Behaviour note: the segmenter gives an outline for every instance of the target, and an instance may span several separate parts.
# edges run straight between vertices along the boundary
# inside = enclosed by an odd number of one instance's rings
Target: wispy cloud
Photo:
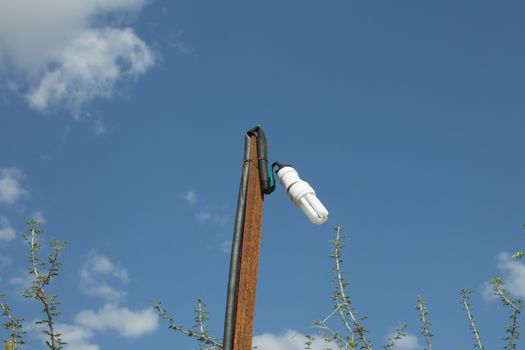
[[[103,121],[99,119],[100,120],[96,120],[93,127],[93,131],[95,135],[100,136],[106,134],[107,130],[107,129]]]
[[[224,241],[219,244],[219,249],[225,253],[229,254],[231,252],[232,246],[232,242],[229,240],[225,241]]]
[[[109,98],[113,96],[113,91],[118,80],[125,78],[135,78],[146,72],[154,62],[153,56],[143,41],[137,37],[131,28],[120,29],[105,28],[85,30],[55,58],[55,65],[44,73],[38,83],[27,93],[27,99],[29,106],[39,111],[44,111],[62,104],[69,107],[77,116],[86,103],[98,97]]]
[[[198,208],[203,206],[195,206],[199,203],[196,192],[189,190],[181,197],[186,201],[186,203],[195,208],[194,217],[198,222],[205,223],[209,223],[214,224],[220,226],[225,226],[228,222],[228,215],[215,210],[202,209]]]
[[[66,344],[64,348],[66,350],[99,350],[100,346],[91,342],[94,336],[94,332],[87,328],[76,325],[60,323],[56,325],[56,332],[62,334],[61,338]]]
[[[101,346],[95,342],[98,333],[110,333],[125,338],[134,339],[154,333],[159,328],[159,317],[151,307],[134,309],[116,304],[123,299],[125,292],[112,287],[109,282],[129,283],[129,276],[127,270],[104,255],[94,252],[90,252],[80,269],[80,285],[87,294],[103,297],[106,301],[100,308],[88,309],[78,312],[71,323],[59,323],[55,324],[56,331],[62,334],[61,339],[67,343],[63,350],[100,350]],[[25,325],[24,329],[30,332],[32,336],[44,341],[46,336],[42,332],[44,325],[35,325],[34,321]],[[28,283],[22,279],[16,283],[23,284]],[[20,276],[30,276],[26,273]]]
[[[16,236],[16,232],[13,228],[9,227],[2,227],[4,228],[0,228],[0,241],[8,241],[13,240]]]
[[[59,107],[69,108],[77,116],[83,106],[96,98],[111,98],[114,94],[117,83],[134,80],[143,74],[155,64],[155,58],[151,50],[145,42],[137,36],[132,28],[120,25],[131,20],[148,1],[144,0],[73,1],[63,0],[51,0],[41,3],[30,0],[20,0],[2,8],[0,16],[0,72],[6,80],[15,82],[18,87],[18,94],[23,95],[31,108],[42,112]]]
[[[32,220],[36,221],[41,224],[45,224],[47,221],[42,211],[39,210],[32,213],[31,218]]]
[[[214,213],[207,211],[201,211],[195,214],[195,216],[196,220],[200,222],[208,222],[216,224],[220,226],[223,226],[227,224],[228,220],[228,216],[224,214],[220,214]]]
[[[415,335],[407,332],[406,335],[399,340],[394,341],[394,345],[393,349],[400,350],[423,350],[424,346],[420,344],[418,337]],[[387,336],[385,340],[395,335],[393,331],[392,333]]]
[[[14,204],[22,197],[28,194],[28,192],[23,186],[22,188],[21,182],[24,177],[23,173],[19,169],[15,168],[0,168],[0,204],[2,203],[10,205]]]
[[[67,343],[64,347],[64,350],[98,350],[101,348],[96,344],[91,343],[91,338],[94,338],[94,333],[88,329],[74,324],[56,323],[54,325],[56,332],[61,334],[61,340]],[[43,324],[35,324],[40,320],[35,319],[32,321],[24,323],[23,328],[29,335],[43,343],[48,340],[48,336],[45,333],[47,327]]]
[[[525,298],[525,264],[520,260],[513,260],[510,253],[503,252],[498,255],[497,260],[497,267],[501,274],[505,282],[505,288],[516,297]],[[482,294],[486,300],[495,300],[496,298],[493,293],[492,286],[486,281],[482,287]]]
[[[116,281],[122,284],[127,284],[129,280],[127,270],[123,267],[111,261],[108,257],[91,251],[86,260],[82,265],[79,272],[80,276],[80,285],[81,289],[85,294],[95,296],[101,297],[110,302],[117,302],[123,300],[126,296],[126,291],[115,288],[109,283]]]
[[[184,32],[180,30],[175,31],[171,30],[168,36],[167,44],[173,48],[179,53],[183,55],[185,55],[190,54],[194,52],[194,48],[187,44],[183,39]]]
[[[258,347],[261,350],[304,350],[304,345],[307,340],[305,335],[293,330],[288,330],[279,335],[268,333],[258,335],[253,338],[253,345]],[[336,344],[324,342],[322,339],[315,339],[311,347],[312,350],[321,350],[330,347],[337,348]]]
[[[13,240],[16,236],[16,230],[13,228],[11,226],[8,219],[5,217],[0,217],[0,242],[3,241],[9,241]]]
[[[95,332],[113,332],[125,338],[136,338],[155,332],[158,327],[158,315],[150,308],[133,310],[127,307],[117,305],[126,295],[125,291],[113,287],[110,282],[118,282],[125,285],[130,281],[127,269],[111,260],[107,256],[91,252],[81,267],[80,272],[80,281],[83,291],[88,294],[102,297],[108,301],[101,308],[84,310],[78,313],[74,319],[74,325],[67,325],[63,331],[65,341],[69,343],[65,350],[98,350],[99,346],[91,342]]]
[[[121,307],[111,304],[107,304],[98,310],[86,310],[79,313],[75,318],[75,323],[91,330],[100,331],[115,331],[120,335],[129,338],[136,338],[154,332],[158,327],[158,315],[150,308],[141,309],[133,311],[125,307]]]
[[[212,216],[211,213],[204,211],[203,211],[196,213],[195,216],[196,219],[201,222],[205,222],[211,219]]]
[[[197,198],[195,192],[191,191],[187,191],[183,196],[183,198],[187,203],[191,205],[195,205],[197,202]]]
[[[34,276],[30,274],[25,270],[20,270],[18,275],[10,278],[9,280],[9,284],[14,287],[17,292],[21,293],[27,289],[31,286],[34,280]]]
[[[110,304],[106,304],[101,308],[97,310],[85,310],[78,313],[75,318],[73,324],[59,323],[55,324],[56,332],[60,333],[62,341],[67,343],[64,347],[65,350],[99,350],[101,347],[93,342],[97,332],[113,332],[122,337],[135,339],[155,332],[158,328],[158,317],[153,310],[149,308],[134,310]],[[34,322],[25,325],[24,329],[28,331],[36,337],[43,341],[47,340],[46,335],[41,332],[45,329],[44,325],[35,325]]]

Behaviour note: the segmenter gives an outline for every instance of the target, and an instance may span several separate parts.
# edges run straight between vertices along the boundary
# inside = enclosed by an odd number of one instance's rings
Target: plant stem
[[[481,342],[480,335],[480,334],[476,326],[476,321],[470,309],[469,298],[471,293],[470,291],[466,289],[462,289],[461,292],[462,301],[464,309],[467,315],[468,319],[470,323],[470,328],[475,337],[475,342],[474,346],[481,350],[485,350]]]
[[[421,334],[425,337],[429,350],[432,350],[432,345],[431,338],[433,335],[430,331],[430,323],[425,316],[429,313],[425,305],[424,300],[421,296],[417,297],[418,302],[416,307],[419,312],[420,312],[420,316],[419,317],[422,323]]]
[[[372,350],[372,346],[365,336],[365,330],[364,328],[356,317],[350,306],[349,298],[346,294],[343,275],[341,265],[341,241],[342,227],[337,225],[336,230],[336,234],[334,254],[335,258],[335,266],[337,277],[337,281],[340,298],[342,303],[337,306],[342,320],[345,326],[352,336],[352,340],[354,335],[354,330],[348,323],[343,310],[344,309],[350,317],[352,321],[356,331],[367,350]]]
[[[185,335],[194,338],[200,342],[205,344],[212,345],[214,349],[223,350],[222,344],[205,333],[198,333],[194,331],[184,329],[184,327],[175,324],[174,320],[167,312],[167,311],[162,308],[160,302],[156,302],[152,305],[157,311],[160,317],[164,318],[169,324],[169,328],[175,331],[180,332]]]

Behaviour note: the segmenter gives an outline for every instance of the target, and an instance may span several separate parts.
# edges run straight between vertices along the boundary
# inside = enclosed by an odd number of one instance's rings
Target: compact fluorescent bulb
[[[327,210],[317,197],[315,192],[311,186],[305,181],[300,178],[297,171],[292,167],[288,165],[282,167],[277,171],[277,175],[281,183],[296,206],[300,208],[313,224],[322,224],[326,222],[329,214]]]

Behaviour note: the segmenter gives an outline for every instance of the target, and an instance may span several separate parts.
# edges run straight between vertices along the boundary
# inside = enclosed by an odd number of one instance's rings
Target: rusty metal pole
[[[260,244],[264,194],[270,194],[276,189],[272,171],[268,165],[267,139],[262,127],[258,125],[245,133],[244,142],[244,159],[239,190],[232,245],[226,303],[223,344],[222,350],[252,350],[253,329]]]
[[[251,155],[249,163],[248,188],[246,198],[246,206],[243,239],[242,240],[242,251],[240,259],[239,280],[237,299],[233,346],[233,350],[252,350],[252,345],[253,329],[258,271],[258,265],[260,250],[260,242],[262,227],[262,219],[264,199],[264,195],[261,190],[257,157],[257,152],[256,137],[251,135]]]
[[[258,270],[264,198],[264,194],[271,194],[276,187],[272,170],[276,169],[282,183],[293,181],[290,185],[297,183],[302,187],[289,195],[296,201],[295,197],[300,196],[303,210],[312,223],[320,224],[325,222],[328,216],[328,211],[317,198],[314,191],[307,183],[300,179],[296,171],[290,166],[275,162],[270,167],[268,163],[268,154],[266,134],[259,124],[246,132],[245,137],[244,159],[240,184],[232,247],[227,294],[223,343],[222,350],[252,350],[252,344]],[[287,171],[283,175],[278,171]],[[285,175],[291,173],[292,177]]]

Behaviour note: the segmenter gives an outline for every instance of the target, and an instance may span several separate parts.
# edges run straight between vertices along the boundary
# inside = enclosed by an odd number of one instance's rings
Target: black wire
[[[290,167],[292,166],[288,164],[284,164],[276,161],[272,165],[272,171],[273,171],[277,174],[282,168],[286,167]]]
[[[270,194],[275,190],[275,185],[272,174],[269,172],[268,161],[268,152],[267,141],[265,133],[263,128],[259,125],[247,131],[247,135],[253,136],[257,136],[257,153],[260,183],[262,193],[266,194]]]

